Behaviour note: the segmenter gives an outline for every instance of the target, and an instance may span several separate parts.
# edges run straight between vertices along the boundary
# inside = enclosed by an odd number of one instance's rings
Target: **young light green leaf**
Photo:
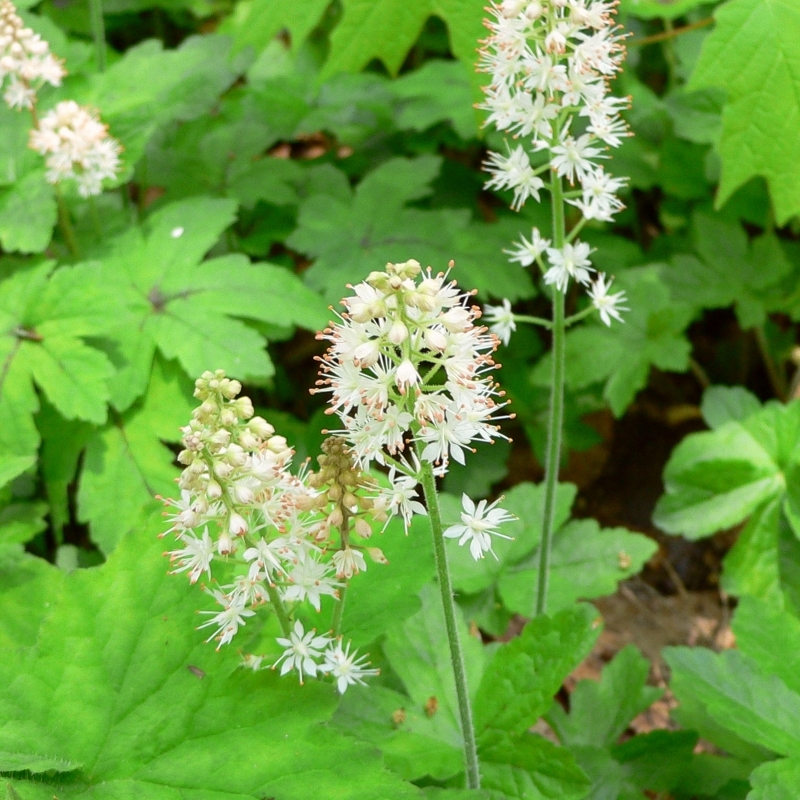
[[[64,573],[48,562],[23,551],[22,545],[0,545],[0,649],[10,657],[17,648],[35,645],[41,621],[56,601],[63,584]]]
[[[800,758],[792,758],[788,759],[782,759],[761,765],[754,770],[750,776],[752,790],[747,796],[748,800],[783,800],[792,796],[800,784]]]
[[[38,253],[44,251],[50,241],[57,218],[57,208],[53,188],[45,179],[44,170],[35,170],[20,178],[8,189],[0,189],[0,243],[6,252]]]
[[[401,625],[388,632],[384,644],[384,652],[393,669],[402,680],[416,709],[423,709],[432,696],[437,704],[437,726],[448,742],[461,749],[462,744],[455,685],[444,617],[438,590],[433,584],[428,584],[420,594],[422,608]],[[463,618],[459,614],[458,625],[470,692],[474,694],[478,689],[484,669],[484,656],[482,642],[469,633]]]
[[[685,695],[701,703],[712,719],[746,741],[783,755],[800,754],[800,696],[789,689],[778,676],[766,674],[759,670],[755,662],[738,651],[730,650],[717,654],[702,648],[679,648],[666,648],[665,657],[672,671],[672,689],[679,700]]]
[[[570,710],[568,715],[559,703],[554,703],[547,717],[562,743],[569,746],[587,746],[606,747],[615,744],[635,716],[644,711],[664,694],[661,689],[645,686],[650,665],[633,644],[621,650],[603,670],[600,681],[581,680],[570,694]]]
[[[738,421],[730,420],[713,431],[693,434],[683,440],[673,452],[664,472],[666,493],[659,501],[654,514],[654,522],[669,533],[679,533],[691,538],[700,538],[737,524],[771,499],[784,497],[789,475],[800,460],[800,448],[797,444],[800,433],[800,401],[787,405],[771,402],[758,412]]]
[[[720,148],[723,166],[717,203],[722,204],[741,186],[756,174],[765,177],[769,185],[777,221],[780,226],[800,210],[800,55],[795,43],[800,39],[800,9],[793,0],[732,0],[715,11],[716,27],[705,40],[701,56],[688,88],[720,87],[726,89],[728,97],[723,114],[723,130]]]
[[[704,420],[710,428],[716,429],[726,422],[733,420],[742,420],[755,413],[761,408],[761,404],[757,397],[744,387],[740,386],[712,386],[704,392],[701,405],[701,412]]]
[[[171,797],[177,792],[188,800],[222,796],[244,800],[273,796],[293,800],[318,798],[321,784],[328,795],[355,800],[391,800],[416,796],[416,790],[383,769],[375,751],[323,726],[337,705],[334,687],[314,681],[304,686],[270,672],[256,674],[235,670],[239,658],[232,649],[218,654],[195,628],[197,594],[185,582],[168,575],[158,535],[162,522],[157,515],[138,535],[128,537],[107,563],[98,569],[76,571],[67,576],[65,588],[41,628],[36,649],[2,661],[0,668],[0,750],[38,754],[82,764],[73,782],[59,781],[58,796],[64,800],[82,797],[102,798]],[[15,778],[10,784],[25,798],[37,785]],[[230,754],[247,752],[248,758],[232,758]],[[206,673],[201,680],[191,666]]]

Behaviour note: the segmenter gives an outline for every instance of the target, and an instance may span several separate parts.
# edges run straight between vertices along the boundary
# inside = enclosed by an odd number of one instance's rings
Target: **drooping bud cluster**
[[[324,540],[328,549],[333,551],[333,561],[338,579],[350,579],[353,575],[366,570],[365,551],[375,563],[388,563],[381,550],[376,547],[366,547],[352,542],[351,537],[352,533],[360,540],[368,540],[372,536],[373,528],[371,522],[384,523],[389,519],[382,496],[373,495],[378,488],[377,481],[367,474],[363,473],[354,460],[352,452],[341,437],[331,436],[322,443],[323,454],[318,457],[320,471],[309,475],[307,484],[319,492],[313,502],[314,507],[321,511],[323,517],[314,533],[315,538]]]
[[[50,52],[48,43],[30,29],[25,27],[14,6],[9,0],[0,0],[0,88],[8,80],[3,96],[5,101],[9,107],[19,109],[30,109],[34,107],[38,88],[47,83],[53,86],[60,86],[62,79],[66,73],[61,62]]]
[[[122,149],[118,141],[109,135],[107,126],[99,121],[97,113],[93,110],[79,106],[75,101],[62,101],[44,115],[37,126],[30,133],[30,147],[45,157],[48,183],[58,184],[65,180],[76,180],[80,196],[86,197],[101,194],[103,179],[113,179],[120,170],[120,154]]]
[[[504,0],[491,5],[487,26],[492,34],[485,40],[479,69],[490,74],[491,82],[484,90],[486,99],[480,107],[490,112],[486,123],[512,135],[517,142],[506,154],[491,152],[485,166],[491,177],[486,187],[514,192],[513,208],[519,209],[530,196],[539,201],[541,189],[553,189],[552,181],[565,179],[571,188],[565,194],[566,201],[579,209],[586,220],[610,221],[623,206],[617,195],[627,180],[610,176],[599,162],[608,157],[608,148],[618,147],[630,132],[619,112],[628,106],[630,99],[609,96],[609,81],[620,69],[625,52],[612,16],[616,3],[605,0]],[[545,282],[565,291],[571,279],[588,286],[592,271],[589,246],[575,239],[554,245],[534,227],[530,241],[523,239],[508,255],[525,267],[537,262],[543,272]],[[600,288],[606,311],[620,307],[614,297],[602,293],[605,282]]]
[[[184,448],[177,458],[185,468],[178,480],[182,499],[166,499],[168,517],[180,547],[168,553],[174,573],[187,572],[192,584],[204,574],[212,580],[212,567],[228,583],[206,590],[222,609],[202,612],[210,618],[199,627],[212,629],[208,641],[217,640],[218,648],[230,641],[260,607],[271,604],[280,615],[290,615],[305,602],[319,612],[323,596],[337,597],[343,580],[366,568],[361,549],[366,549],[376,562],[387,562],[380,550],[349,544],[350,521],[359,537],[366,540],[372,532],[367,517],[381,523],[387,516],[366,493],[375,491],[375,482],[359,473],[341,442],[328,442],[319,475],[294,475],[288,470],[294,452],[267,421],[255,415],[250,398],[239,396],[241,385],[220,370],[206,373],[195,382],[195,396],[201,401],[190,423],[182,429]],[[292,633],[276,641],[285,650],[274,664],[282,663],[282,674],[296,667],[302,683],[303,675],[333,675],[341,691],[373,672],[336,637],[305,633],[298,619]],[[265,657],[248,655],[245,665],[259,669]],[[323,650],[314,650],[324,640]]]
[[[483,327],[474,325],[481,311],[470,304],[472,293],[462,293],[444,273],[423,272],[417,260],[387,265],[384,272],[372,272],[365,281],[352,288],[355,294],[342,300],[347,309],[338,322],[318,336],[331,343],[322,365],[317,391],[331,393],[329,413],[337,413],[344,427],[343,433],[361,464],[406,461],[406,475],[418,472],[408,462],[407,448],[410,443],[419,459],[438,465],[440,471],[445,472],[450,458],[464,464],[464,452],[473,441],[490,442],[502,436],[496,424],[498,411],[506,404],[495,399],[504,396],[490,377],[497,365],[491,358],[498,341]]]

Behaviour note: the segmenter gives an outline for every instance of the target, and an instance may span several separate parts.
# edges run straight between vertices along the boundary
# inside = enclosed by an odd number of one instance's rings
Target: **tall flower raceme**
[[[66,181],[75,181],[80,196],[89,197],[102,193],[102,180],[115,178],[121,169],[120,158],[122,147],[116,139],[109,135],[107,126],[101,123],[97,112],[70,100],[60,102],[40,118],[38,111],[38,93],[44,85],[60,86],[66,72],[62,62],[50,52],[49,44],[24,24],[11,0],[0,0],[0,87],[5,86],[3,99],[12,108],[30,110],[33,124],[29,139],[29,146],[45,157],[47,181],[58,187]]]
[[[181,499],[166,499],[170,529],[178,544],[168,554],[175,573],[186,573],[192,584],[203,578],[210,583],[203,587],[218,608],[200,612],[207,618],[200,626],[219,647],[229,643],[261,608],[272,607],[284,634],[276,640],[282,652],[274,662],[262,655],[247,655],[244,663],[251,668],[280,667],[281,675],[294,670],[300,678],[332,675],[340,692],[376,672],[339,635],[344,592],[349,579],[368,568],[364,553],[377,563],[387,563],[380,549],[366,545],[375,524],[383,524],[387,517],[374,480],[360,471],[343,440],[331,437],[324,445],[318,474],[303,469],[296,475],[289,471],[293,451],[264,419],[255,415],[250,399],[239,396],[241,385],[221,371],[205,373],[196,383],[195,395],[201,402],[183,433],[183,448],[178,458],[185,468],[179,479]],[[319,613],[324,596],[336,598],[332,623],[321,633],[306,629],[296,613],[309,606]]]
[[[342,434],[365,469],[372,461],[389,467],[390,488],[381,493],[377,501],[387,514],[401,516],[407,528],[412,516],[424,514],[429,517],[458,702],[468,788],[480,787],[480,775],[469,695],[456,618],[445,540],[450,537],[467,546],[476,561],[492,551],[493,537],[505,537],[498,528],[513,517],[496,504],[476,504],[464,494],[460,523],[443,528],[434,478],[447,472],[451,460],[464,464],[474,442],[492,442],[502,436],[497,423],[506,417],[504,394],[492,377],[498,366],[492,358],[499,339],[478,323],[482,311],[472,302],[473,292],[462,293],[447,273],[434,274],[412,259],[372,273],[342,301],[346,309],[338,320],[318,336],[329,343],[315,391],[329,394],[329,413],[339,415]],[[423,506],[417,489],[421,484],[425,501]]]
[[[625,292],[610,292],[611,281],[592,267],[590,246],[577,237],[587,221],[609,222],[624,207],[617,194],[626,184],[626,179],[612,176],[604,166],[611,149],[618,147],[630,132],[619,113],[629,105],[629,99],[611,96],[609,82],[620,70],[624,55],[621,35],[613,20],[615,0],[503,0],[490,6],[489,37],[484,41],[478,69],[491,76],[481,108],[488,112],[487,124],[510,136],[505,153],[490,152],[484,167],[491,175],[486,187],[513,192],[512,207],[517,210],[530,199],[540,202],[543,191],[549,193],[552,204],[552,228],[547,234],[535,228],[505,253],[522,267],[538,266],[545,284],[552,288],[553,320],[514,314],[507,299],[502,305],[485,307],[491,330],[507,344],[518,323],[541,324],[553,331],[553,351],[550,414],[545,470],[545,502],[537,600],[537,613],[545,612],[563,413],[565,328],[597,310],[604,325],[623,318]],[[589,304],[586,309],[565,319],[565,295],[574,282],[588,288]],[[568,205],[580,213],[567,230]]]

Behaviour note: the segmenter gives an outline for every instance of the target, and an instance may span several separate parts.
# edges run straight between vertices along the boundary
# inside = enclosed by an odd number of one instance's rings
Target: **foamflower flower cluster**
[[[366,467],[374,461],[389,467],[390,488],[381,491],[376,502],[388,516],[400,516],[407,530],[413,516],[428,513],[420,501],[418,489],[424,464],[431,464],[435,474],[445,474],[451,460],[463,464],[473,442],[491,442],[503,436],[497,424],[505,405],[503,393],[491,377],[498,365],[491,359],[499,340],[484,327],[475,324],[481,313],[471,302],[473,293],[462,293],[445,272],[434,275],[430,269],[424,271],[415,259],[401,263],[389,263],[383,272],[373,272],[342,301],[347,311],[319,336],[330,343],[315,391],[329,393],[329,413],[337,414],[344,428],[339,432],[348,442],[360,464]],[[470,544],[470,551],[477,560],[489,552],[496,525],[510,517],[491,516],[492,525],[483,527],[482,505],[467,529],[458,534],[459,544]]]
[[[476,323],[481,310],[471,304],[472,293],[462,293],[447,274],[424,271],[415,259],[401,263],[387,264],[384,272],[372,272],[365,281],[353,287],[353,295],[342,300],[347,309],[339,321],[319,335],[331,344],[323,360],[317,391],[330,393],[330,412],[338,414],[344,428],[343,433],[363,466],[375,462],[395,465],[400,474],[418,474],[416,459],[437,465],[439,474],[445,473],[451,458],[462,465],[472,442],[503,438],[496,423],[506,402],[491,375],[497,366],[492,358],[498,339]]]
[[[486,124],[514,137],[506,153],[491,152],[484,166],[491,176],[487,188],[513,191],[512,208],[519,209],[530,197],[539,202],[543,190],[553,191],[555,182],[567,181],[564,201],[580,210],[583,219],[559,247],[534,227],[529,240],[523,237],[507,254],[524,268],[536,264],[541,268],[545,283],[564,293],[572,280],[588,287],[592,282],[591,247],[577,239],[578,228],[588,220],[610,221],[624,207],[617,194],[626,184],[626,179],[613,177],[602,166],[610,148],[617,148],[630,133],[619,112],[629,105],[629,99],[610,96],[609,81],[620,70],[625,51],[611,15],[617,3],[604,0],[504,0],[491,6],[488,27],[491,35],[485,40],[479,68],[491,76],[481,108],[489,112]],[[606,325],[623,309],[624,293],[608,294],[609,284],[601,274],[589,294]],[[499,326],[498,336],[509,330]]]
[[[61,62],[50,52],[48,43],[24,24],[11,0],[0,0],[0,87],[5,86],[3,97],[8,106],[13,109],[32,109],[35,104],[38,89],[45,84],[60,86],[62,79],[66,73]]]
[[[118,141],[109,135],[107,126],[100,122],[96,111],[79,106],[75,101],[62,101],[44,115],[39,124],[30,134],[30,147],[44,156],[47,169],[46,178],[52,184],[58,184],[65,180],[71,179],[76,181],[80,195],[86,197],[101,194],[103,179],[113,179],[119,171],[121,147]]]
[[[261,607],[271,606],[285,629],[277,644],[284,650],[273,666],[281,665],[282,674],[295,669],[302,681],[305,676],[332,675],[341,690],[374,672],[335,635],[307,633],[298,618],[290,630],[290,618],[307,606],[319,613],[323,596],[337,597],[349,579],[367,568],[364,552],[376,563],[387,563],[382,551],[365,545],[372,533],[372,523],[384,523],[387,517],[374,480],[358,471],[346,445],[339,439],[326,440],[319,474],[303,470],[296,476],[288,470],[294,452],[266,420],[255,415],[250,399],[239,396],[241,385],[221,371],[205,373],[196,383],[195,395],[200,401],[189,424],[182,429],[184,448],[177,458],[185,467],[179,479],[181,498],[165,500],[170,529],[178,545],[168,553],[174,573],[186,573],[192,584],[203,578],[214,584],[202,586],[218,607],[199,613],[208,618],[198,627],[209,630],[208,641],[217,641],[217,649],[229,643]],[[248,655],[244,664],[255,669],[263,668],[265,656]]]

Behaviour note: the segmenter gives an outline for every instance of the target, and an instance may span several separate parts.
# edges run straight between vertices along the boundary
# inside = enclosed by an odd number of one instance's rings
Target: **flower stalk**
[[[456,620],[455,604],[444,538],[444,533],[432,465],[426,461],[422,467],[420,476],[429,517],[439,586],[442,602],[454,676],[464,748],[464,755],[468,788],[476,789],[480,788],[480,774],[475,735],[464,660]]]

